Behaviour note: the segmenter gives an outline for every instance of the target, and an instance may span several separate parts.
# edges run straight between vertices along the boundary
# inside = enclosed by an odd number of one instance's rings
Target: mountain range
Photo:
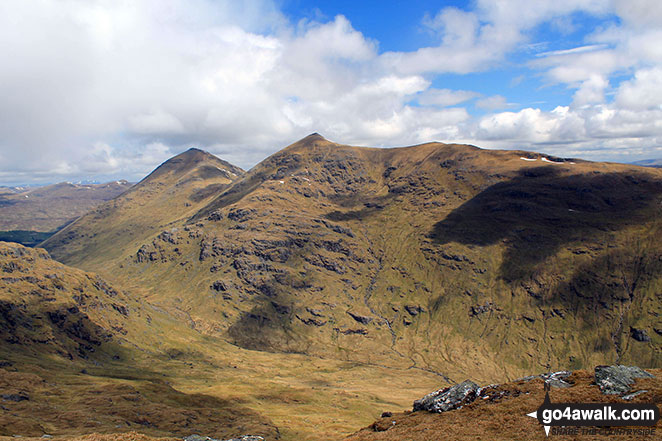
[[[100,203],[110,200],[122,193],[132,186],[129,182],[123,180],[99,184],[76,184],[65,182],[52,185],[37,187],[0,187],[0,240],[5,240],[17,242],[32,246],[46,239],[58,229],[82,215]]]
[[[8,281],[7,311],[44,311],[35,316],[3,315],[3,339],[14,347],[5,356],[19,371],[54,356],[64,365],[95,372],[95,383],[122,376],[135,390],[167,380],[180,404],[195,394],[238,402],[237,416],[227,413],[222,416],[266,435],[294,439],[337,438],[373,421],[378,406],[404,407],[423,392],[469,378],[482,383],[511,381],[534,372],[590,368],[599,364],[635,364],[650,368],[662,368],[662,230],[662,170],[621,164],[592,162],[523,151],[484,150],[470,145],[432,143],[389,149],[346,146],[312,134],[269,157],[247,172],[196,148],[168,160],[142,181],[64,227],[40,245],[48,251],[5,251],[3,280],[11,279],[25,256],[58,268],[26,267],[25,275],[38,281]],[[177,431],[152,417],[147,425],[133,424],[122,428],[147,427],[152,435],[181,434],[195,424]],[[91,300],[79,305],[80,292],[91,293]],[[76,376],[55,379],[70,385]],[[42,342],[34,333],[53,336]],[[49,287],[42,295],[33,285]]]

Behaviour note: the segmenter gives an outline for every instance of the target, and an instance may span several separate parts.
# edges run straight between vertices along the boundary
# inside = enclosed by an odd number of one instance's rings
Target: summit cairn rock
[[[614,365],[616,366],[597,366],[595,369],[595,383],[599,386],[601,393],[609,395],[623,395],[628,393],[634,383],[636,378],[654,378],[654,376],[638,367],[634,366]]]
[[[226,440],[224,441],[266,441],[263,437],[255,435],[246,435]],[[221,440],[212,438],[204,436],[193,434],[182,439],[185,441],[223,441]]]
[[[479,387],[477,384],[469,380],[463,382],[453,386],[438,390],[429,394],[418,400],[414,401],[413,406],[413,411],[425,410],[431,412],[439,413],[461,408],[461,407],[474,401],[478,395]]]

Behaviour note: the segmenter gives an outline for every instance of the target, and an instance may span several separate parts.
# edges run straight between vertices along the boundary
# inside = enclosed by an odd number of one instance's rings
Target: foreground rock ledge
[[[426,410],[426,411],[439,413],[460,408],[464,405],[474,401],[480,388],[477,384],[469,380],[465,381],[448,388],[438,390],[429,394],[418,400],[414,401],[413,408],[414,411]]]

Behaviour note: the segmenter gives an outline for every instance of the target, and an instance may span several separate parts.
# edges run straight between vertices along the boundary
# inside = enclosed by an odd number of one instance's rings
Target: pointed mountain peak
[[[212,157],[216,158],[215,156],[208,152],[198,148],[193,147],[173,157],[169,161],[180,158],[181,159],[183,158],[197,160],[204,160],[205,158]]]
[[[328,146],[335,145],[335,143],[325,138],[317,132],[314,132],[286,147],[280,152],[290,152],[293,150],[307,149],[324,146]]]
[[[174,174],[178,176],[182,176],[195,170],[203,168],[225,170],[232,176],[236,177],[245,173],[242,169],[231,164],[206,151],[196,148],[191,148],[167,160],[160,165],[141,182],[146,182],[167,174]]]
[[[308,135],[297,142],[297,144],[299,143],[308,144],[318,142],[330,143],[334,143],[330,141],[321,135],[317,132],[315,132]]]

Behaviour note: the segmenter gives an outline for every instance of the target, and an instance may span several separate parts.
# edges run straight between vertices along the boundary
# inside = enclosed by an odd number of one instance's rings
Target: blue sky
[[[571,101],[573,90],[563,85],[546,82],[538,71],[529,67],[528,62],[547,52],[572,49],[583,46],[588,35],[597,29],[619,23],[618,16],[608,13],[594,15],[580,12],[570,14],[561,20],[541,23],[527,32],[530,43],[524,43],[496,66],[492,66],[481,73],[428,75],[433,87],[476,91],[485,96],[497,94],[507,95],[508,109],[518,109],[533,106],[548,110]],[[339,15],[346,17],[365,37],[377,43],[379,52],[398,51],[414,51],[422,47],[434,46],[440,43],[440,36],[426,25],[426,21],[432,18],[441,9],[450,7],[470,12],[474,3],[463,1],[419,1],[415,2],[395,1],[391,2],[377,1],[338,1],[321,3],[301,0],[281,2],[282,11],[293,22],[312,20],[328,21]],[[472,99],[468,108],[473,115],[486,114],[485,109],[474,106],[476,100]]]
[[[662,157],[662,7],[657,0],[482,0],[453,2],[254,0],[239,2],[227,0],[10,0],[0,3],[0,139],[0,185],[86,179],[138,179],[169,157],[194,145],[245,168],[313,131],[339,143],[387,147],[409,145],[427,141],[464,142],[487,148],[534,150],[560,156],[623,162]]]

